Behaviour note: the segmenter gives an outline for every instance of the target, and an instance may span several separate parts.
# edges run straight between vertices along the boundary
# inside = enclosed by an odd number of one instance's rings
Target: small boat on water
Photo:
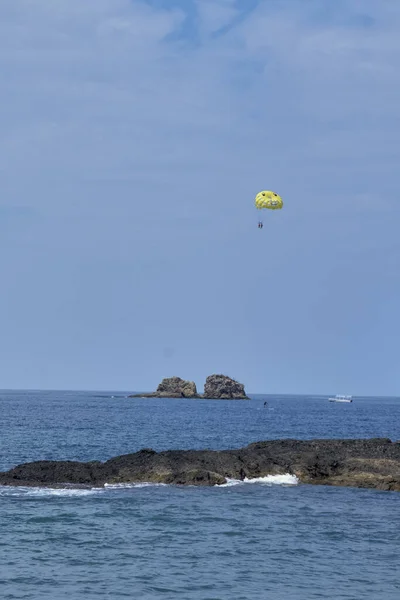
[[[351,403],[353,400],[351,395],[337,395],[334,397],[330,397],[329,400],[331,402],[347,403]]]

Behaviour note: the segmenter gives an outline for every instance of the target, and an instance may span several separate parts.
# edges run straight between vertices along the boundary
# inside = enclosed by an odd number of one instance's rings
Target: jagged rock
[[[163,394],[168,394],[170,398],[172,393],[174,396],[181,397],[192,398],[198,396],[196,385],[193,381],[187,381],[175,376],[176,377],[164,378],[162,382],[158,385],[156,393]]]
[[[196,384],[192,381],[187,381],[175,376],[168,378],[164,378],[158,386],[155,392],[129,395],[129,397],[162,398],[194,398],[217,399],[249,399],[245,392],[244,385],[229,377],[219,374],[214,374],[207,377],[204,389],[204,395],[197,392]]]
[[[177,473],[172,472],[169,477],[166,477],[165,482],[176,485],[188,485],[207,486],[220,485],[226,483],[226,478],[219,474],[211,471],[200,469],[187,470]]]
[[[166,398],[197,398],[200,396],[197,392],[196,384],[192,381],[183,380],[179,377],[174,376],[169,378],[164,378],[158,386],[156,391],[154,392],[142,394],[135,394],[128,396],[131,397]]]
[[[243,384],[225,375],[208,375],[204,388],[204,394],[198,394],[195,381],[187,381],[178,377],[168,377],[162,380],[155,392],[139,394],[131,394],[128,398],[200,398],[228,400],[235,400],[240,399],[249,400],[245,393]]]
[[[214,374],[207,377],[204,389],[203,397],[210,399],[249,399],[245,392],[244,385],[231,378],[221,374]]]
[[[107,483],[155,482],[182,485],[197,485],[208,486],[225,484],[228,478],[240,479],[289,474],[295,475],[301,483],[377,489],[381,490],[400,491],[400,443],[386,438],[344,440],[337,439],[303,440],[286,439],[257,442],[240,449],[215,451],[211,450],[174,450],[159,452],[147,448],[135,453],[115,457],[105,462],[49,461],[39,461],[23,464],[0,474],[0,485],[14,486],[79,487],[103,486]]]

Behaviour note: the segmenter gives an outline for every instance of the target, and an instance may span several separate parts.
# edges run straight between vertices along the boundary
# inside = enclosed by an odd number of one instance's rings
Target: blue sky
[[[107,389],[152,390],[163,376],[177,375],[195,380],[200,390],[208,373],[223,372],[244,382],[249,392],[308,393],[399,394],[400,285],[399,120],[400,4],[389,0],[117,0],[38,0],[30,2],[14,1],[0,4],[1,131],[0,142],[0,213],[1,317],[0,388]],[[259,232],[253,199],[259,189],[274,189],[284,197],[284,210],[264,214],[264,229]]]

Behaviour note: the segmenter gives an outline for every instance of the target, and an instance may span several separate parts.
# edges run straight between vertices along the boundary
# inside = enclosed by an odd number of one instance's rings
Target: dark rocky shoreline
[[[14,486],[77,487],[98,487],[114,483],[154,482],[181,485],[219,485],[225,483],[227,478],[240,479],[260,477],[268,475],[293,474],[303,483],[323,485],[348,486],[383,490],[400,491],[400,442],[393,442],[385,437],[376,439],[332,440],[327,439],[304,441],[289,439],[256,442],[240,449],[216,451],[210,450],[174,450],[159,452],[149,449],[144,449],[132,454],[115,457],[105,462],[49,461],[39,461],[23,464],[0,474],[0,485]]]

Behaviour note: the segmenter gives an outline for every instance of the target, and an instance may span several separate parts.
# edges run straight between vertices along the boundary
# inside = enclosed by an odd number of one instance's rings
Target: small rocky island
[[[225,375],[219,374],[214,374],[207,377],[204,388],[204,393],[200,395],[197,391],[196,384],[192,381],[188,381],[176,376],[168,378],[164,378],[158,386],[155,392],[129,395],[129,397],[164,398],[193,398],[216,399],[249,399],[245,392],[244,385]]]
[[[204,387],[204,391],[203,398],[212,399],[249,399],[245,392],[244,385],[226,376],[218,374],[214,374],[207,377]]]
[[[174,376],[169,378],[164,378],[158,386],[155,392],[128,395],[131,398],[135,397],[158,398],[199,398],[195,382],[184,380],[179,377]]]
[[[148,449],[110,459],[105,462],[96,461],[88,462],[46,460],[23,464],[0,474],[0,485],[15,486],[76,487],[100,487],[106,484],[148,482],[185,485],[211,486],[225,484],[228,478],[241,480],[274,475],[293,474],[302,483],[309,484],[358,487],[394,491],[400,491],[400,442],[394,442],[386,438],[339,440],[341,439],[301,440],[287,439],[256,442],[239,449],[215,451],[211,450],[174,450],[159,452]]]

